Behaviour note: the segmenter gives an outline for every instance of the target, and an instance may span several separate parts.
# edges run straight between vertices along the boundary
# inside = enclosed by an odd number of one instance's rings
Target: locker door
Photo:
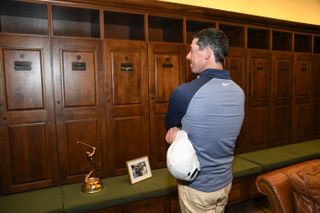
[[[245,49],[241,48],[231,48],[230,47],[228,56],[226,59],[225,64],[225,68],[230,71],[231,79],[239,85],[243,90],[245,94],[246,98],[246,104],[247,102],[247,77],[246,60],[246,56]],[[245,151],[247,140],[247,105],[245,108],[245,116],[240,133],[237,140],[235,150],[237,153]]]
[[[151,162],[153,169],[165,167],[166,157],[166,153],[168,146],[165,140],[165,134],[164,119],[167,108],[168,101],[172,91],[180,84],[185,81],[185,46],[177,44],[153,43],[149,43],[149,67],[150,77],[149,75],[150,87],[149,91],[150,97],[150,126]]]
[[[247,58],[248,62],[247,62],[249,73],[248,80],[249,84],[248,89],[248,128],[248,142],[247,147],[248,151],[259,149],[267,147],[270,139],[270,105],[271,89],[270,91],[271,83],[271,55],[269,51],[259,50],[248,50]]]
[[[312,67],[313,75],[312,73],[313,85],[313,97],[314,103],[313,101],[314,107],[314,114],[313,119],[314,117],[313,124],[313,134],[314,138],[319,138],[320,136],[320,88],[318,84],[320,81],[320,54],[316,54],[315,56],[314,54],[314,59]]]
[[[306,140],[310,139],[311,135],[312,127],[312,111],[312,83],[311,79],[312,59],[312,54],[304,53],[295,53],[294,58],[294,78],[293,93],[294,95],[292,131],[293,138],[292,139],[293,142],[297,142]]]
[[[52,82],[50,70],[50,51],[49,40],[44,38],[36,38],[12,36],[0,36],[0,125],[1,169],[1,193],[12,193],[52,186],[57,184],[56,150],[54,117],[52,93]]]
[[[293,62],[293,54],[284,52],[273,52],[272,57],[272,93],[271,116],[271,146],[275,146],[284,145],[290,143],[291,139],[292,103],[292,84]]]
[[[102,156],[104,156],[106,139],[105,132],[105,118],[103,106],[103,95],[104,75],[102,67],[101,45],[98,41],[94,41],[71,39],[53,39],[53,62],[55,90],[55,99],[59,156],[59,162],[61,174],[60,178],[62,183],[82,182],[84,175],[95,169],[94,175],[103,178],[105,165]],[[87,153],[94,150],[88,146],[97,148],[94,155],[95,159],[91,161]],[[80,141],[88,145],[86,146],[77,142]]]
[[[105,52],[105,57],[107,77],[107,109],[108,122],[107,126],[108,132],[108,169],[109,175],[113,176],[127,173],[126,161],[145,156],[149,156],[149,114],[148,91],[147,54],[146,43],[138,41],[114,40],[106,40],[104,44]]]

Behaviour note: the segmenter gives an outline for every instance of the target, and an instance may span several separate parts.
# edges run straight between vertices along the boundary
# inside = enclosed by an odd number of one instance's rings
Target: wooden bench
[[[35,213],[50,212],[88,212],[115,206],[125,205],[133,202],[171,194],[176,193],[176,180],[170,174],[166,168],[152,170],[152,177],[141,182],[131,185],[128,175],[117,176],[103,179],[104,188],[101,192],[94,194],[85,194],[81,192],[81,184],[79,183],[60,186],[4,196],[0,196],[0,212],[8,212],[12,213],[29,212]],[[237,192],[231,196],[240,197],[236,199],[239,203],[243,197],[242,192],[236,190],[241,190],[241,180],[245,180],[248,177],[255,177],[259,174],[296,163],[311,159],[320,158],[320,140],[314,140],[301,143],[288,145],[236,155],[233,164],[233,173],[235,181],[234,190]]]

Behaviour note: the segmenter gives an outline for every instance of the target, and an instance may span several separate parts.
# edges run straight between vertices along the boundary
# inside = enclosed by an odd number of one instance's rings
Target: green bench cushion
[[[158,196],[169,194],[176,190],[176,182],[175,178],[171,176],[167,169],[164,168],[152,171],[152,177],[137,183],[131,185],[128,175],[119,176],[110,178],[103,179],[104,189],[98,193],[88,194],[81,192],[81,184],[76,184],[66,185],[62,187],[62,194],[64,202],[64,212],[86,212],[99,209],[107,208],[112,206],[121,205],[135,201],[141,200]]]
[[[308,160],[316,158],[320,158],[320,139],[318,139],[316,140],[308,141],[306,142],[287,145],[286,148],[288,152],[293,153],[298,155],[302,158],[303,162],[304,160]]]
[[[263,168],[263,167],[257,164],[243,159],[236,156],[235,156],[232,167],[233,173],[233,177],[236,178],[240,178],[238,177],[253,175],[262,172]]]
[[[62,195],[64,202],[64,212],[86,212],[110,207],[125,204],[136,201],[168,194],[176,191],[176,180],[169,172],[167,168],[152,170],[152,177],[132,185],[127,175],[119,176],[103,179],[104,189],[100,192],[93,194],[86,194],[81,192],[81,184],[76,184],[66,185],[62,187]],[[235,157],[233,164],[233,172],[235,178],[243,176],[255,174],[262,171],[262,167],[254,163]]]
[[[0,197],[0,212],[7,213],[42,213],[46,212],[49,213],[56,213],[63,212],[63,207],[61,195],[61,188],[57,187],[53,187],[51,188],[47,188],[43,189],[10,195]]]
[[[253,162],[262,166],[264,172],[279,168],[300,162],[320,157],[320,140],[315,140],[306,142],[293,144],[261,150],[236,155],[240,158]]]
[[[96,210],[125,204],[136,201],[169,194],[176,191],[176,180],[169,172],[167,168],[152,170],[152,177],[132,185],[130,182],[128,175],[117,176],[103,179],[104,189],[100,192],[93,194],[86,194],[81,191],[81,183],[66,185],[59,187],[48,188],[27,192],[4,196],[0,196],[0,212],[16,213],[25,212],[39,213],[46,212],[80,212],[88,212]],[[293,144],[245,153],[236,155],[234,159],[232,168],[234,178],[236,178],[253,175],[282,167],[299,162],[316,158],[320,158],[320,139],[306,142]]]

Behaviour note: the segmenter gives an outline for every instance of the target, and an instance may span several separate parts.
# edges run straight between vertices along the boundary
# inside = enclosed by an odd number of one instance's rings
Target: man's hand
[[[165,139],[166,139],[167,143],[171,144],[175,140],[177,132],[180,130],[178,127],[173,127],[171,128],[167,131]]]

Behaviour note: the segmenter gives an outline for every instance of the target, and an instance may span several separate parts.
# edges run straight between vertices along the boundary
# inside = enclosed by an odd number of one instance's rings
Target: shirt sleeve
[[[168,106],[168,110],[166,114],[165,121],[165,125],[166,131],[173,127],[181,127],[181,121],[183,117],[186,112],[188,105],[188,103],[185,92],[181,87],[178,87],[178,88],[174,90],[170,97]]]
[[[168,110],[165,117],[165,127],[167,132],[170,128],[175,127],[181,128],[181,122],[183,117],[187,111],[189,104],[191,100],[194,95],[198,90],[202,86],[212,78],[211,76],[203,76],[200,78],[198,78],[190,82],[182,84],[173,91],[169,99],[168,108]]]

